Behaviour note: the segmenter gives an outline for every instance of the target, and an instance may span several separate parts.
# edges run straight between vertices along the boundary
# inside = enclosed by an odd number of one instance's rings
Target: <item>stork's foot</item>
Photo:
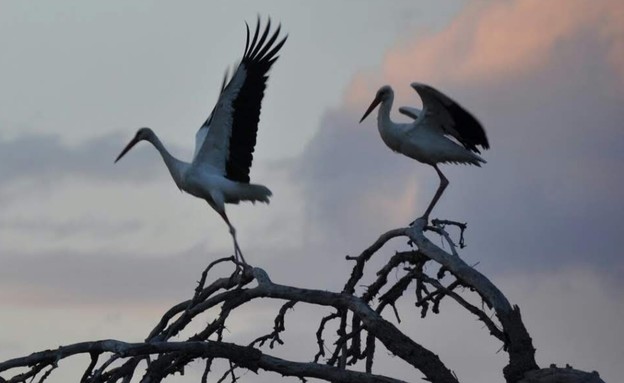
[[[254,268],[247,263],[243,263],[235,259],[234,260],[236,267],[233,273],[229,276],[230,283],[234,283],[236,284],[234,288],[236,290],[242,289],[244,285],[248,283],[251,277],[255,277],[254,272]]]
[[[428,221],[429,221],[428,216],[422,216],[413,221],[409,224],[410,227],[417,226],[421,226],[423,227],[427,225]]]
[[[423,232],[427,226],[428,221],[427,217],[423,216],[423,217],[418,218],[410,223],[409,227],[413,229],[415,231]],[[407,243],[410,247],[415,247],[415,243],[410,239]]]
[[[238,280],[240,281],[241,278],[243,273],[242,274],[243,268],[237,263],[239,262],[235,262],[236,267],[232,274],[230,275],[229,280],[230,283],[234,283]]]
[[[239,264],[244,267],[249,267],[249,265],[244,258],[239,246],[235,239],[235,256],[238,263]]]
[[[252,267],[248,264],[240,260],[236,255],[231,258],[235,266],[234,270],[230,276],[230,281],[238,280],[238,284],[237,288],[241,287],[244,280],[244,274],[252,272]]]

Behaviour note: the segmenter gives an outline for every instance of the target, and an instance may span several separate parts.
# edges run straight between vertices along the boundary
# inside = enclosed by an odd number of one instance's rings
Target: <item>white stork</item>
[[[488,149],[489,145],[484,129],[475,117],[450,98],[431,86],[419,83],[411,83],[412,88],[422,97],[423,109],[405,107],[399,108],[400,112],[414,119],[412,123],[395,123],[389,118],[394,98],[394,92],[390,86],[383,86],[378,91],[375,98],[361,119],[360,123],[381,103],[380,109],[378,113],[378,129],[382,139],[389,148],[420,162],[431,165],[436,171],[440,179],[440,184],[434,197],[427,208],[423,217],[427,221],[432,210],[447,186],[449,182],[438,167],[438,163],[459,163],[477,165],[487,162],[479,156],[480,151],[477,146]],[[452,136],[459,144],[447,137]]]
[[[191,163],[179,160],[170,154],[153,131],[148,128],[141,128],[118,156],[115,162],[121,159],[134,145],[143,140],[150,142],[160,153],[172,177],[179,189],[206,201],[226,222],[233,239],[236,258],[246,264],[236,238],[236,231],[226,215],[225,203],[237,204],[241,201],[261,202],[268,203],[272,192],[263,185],[251,184],[249,174],[252,163],[261,106],[269,70],[278,57],[277,54],[287,39],[287,35],[277,42],[281,26],[269,38],[270,18],[261,36],[259,19],[253,38],[250,43],[250,31],[247,25],[246,45],[242,60],[228,82],[226,73],[218,100],[210,115],[197,132],[194,155]]]

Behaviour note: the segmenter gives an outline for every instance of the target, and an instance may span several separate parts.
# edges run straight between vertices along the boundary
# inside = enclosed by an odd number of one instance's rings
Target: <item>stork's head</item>
[[[115,163],[121,159],[127,152],[139,142],[143,140],[149,140],[154,134],[150,128],[144,127],[139,129],[134,137],[126,146],[115,160]]]
[[[374,99],[364,114],[360,121],[360,123],[378,106],[381,102],[386,101],[392,98],[393,94],[392,88],[388,85],[384,85],[378,90]]]

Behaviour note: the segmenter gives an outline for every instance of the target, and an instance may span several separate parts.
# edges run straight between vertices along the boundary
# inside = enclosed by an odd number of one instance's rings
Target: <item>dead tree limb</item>
[[[314,378],[335,382],[401,382],[395,378],[372,374],[377,342],[423,374],[426,380],[436,383],[458,383],[457,377],[435,354],[409,337],[384,317],[390,306],[399,323],[399,304],[407,299],[405,292],[415,286],[415,304],[424,316],[430,312],[438,313],[440,302],[448,297],[482,321],[493,336],[500,340],[509,356],[509,362],[503,371],[507,383],[542,381],[544,375],[535,362],[532,340],[522,321],[518,306],[512,306],[499,289],[487,278],[462,260],[451,237],[445,230],[445,225],[455,225],[454,221],[440,221],[429,227],[423,220],[418,220],[410,227],[391,230],[381,236],[358,256],[346,258],[355,261],[350,275],[340,293],[321,290],[299,288],[274,283],[263,269],[247,267],[241,270],[232,257],[217,259],[203,271],[191,298],[175,305],[162,315],[143,343],[127,343],[115,340],[108,340],[78,343],[13,359],[0,363],[0,383],[9,382],[44,381],[64,359],[81,353],[91,357],[79,381],[87,383],[130,382],[144,365],[141,383],[157,383],[176,373],[181,373],[195,359],[205,360],[201,382],[207,382],[215,359],[225,359],[230,367],[221,375],[221,381],[239,381],[239,368],[255,372],[262,370],[305,379]],[[310,362],[281,359],[264,353],[262,349],[266,344],[271,349],[284,343],[281,336],[286,330],[287,312],[303,304],[324,308],[315,334],[318,350]],[[252,301],[268,299],[284,302],[274,318],[272,332],[247,341],[246,346],[224,342],[224,331],[228,322],[240,307]],[[183,340],[176,339],[199,315],[209,310],[213,317],[201,330]],[[392,238],[405,237],[413,248],[384,255],[384,247]],[[232,264],[236,271],[227,277],[213,279],[208,277],[217,264]],[[373,256],[386,258],[385,263],[370,280],[365,280],[367,266]],[[427,231],[439,235],[449,246],[448,252],[433,244],[425,235]],[[475,294],[485,304],[480,308],[470,302],[464,295]],[[460,229],[460,249],[463,242],[465,224],[456,224]],[[361,361],[364,365],[364,371],[351,370]],[[326,329],[330,323],[337,329],[334,336]],[[591,375],[593,382],[601,382],[597,375]],[[4,377],[8,372],[14,373],[8,380]],[[390,273],[397,277],[391,282]],[[334,344],[330,351],[326,344]]]

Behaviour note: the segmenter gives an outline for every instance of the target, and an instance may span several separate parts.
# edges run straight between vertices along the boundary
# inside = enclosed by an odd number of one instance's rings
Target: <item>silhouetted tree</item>
[[[80,382],[129,382],[135,376],[142,375],[141,382],[159,382],[171,375],[182,372],[192,361],[203,360],[205,365],[202,381],[238,381],[241,370],[270,371],[302,379],[313,378],[334,382],[402,382],[397,378],[374,374],[373,365],[380,356],[375,347],[379,344],[423,374],[425,380],[436,383],[453,383],[460,382],[450,368],[435,354],[412,339],[387,319],[386,315],[400,316],[396,302],[409,289],[415,289],[415,303],[422,317],[438,312],[442,299],[452,299],[483,323],[491,335],[499,341],[510,359],[502,372],[507,383],[585,382],[590,383],[602,382],[598,374],[553,366],[541,370],[535,361],[535,349],[531,338],[523,323],[518,306],[512,304],[491,281],[460,258],[458,248],[463,247],[463,236],[466,225],[458,222],[433,220],[430,226],[420,218],[409,227],[388,231],[357,257],[346,257],[355,264],[341,292],[307,289],[273,283],[264,270],[237,264],[233,257],[216,260],[204,270],[192,297],[171,307],[151,331],[143,343],[128,343],[117,340],[92,341],[68,345],[0,363],[0,382],[31,382],[37,377],[41,383],[56,369],[60,361],[77,354],[89,354],[91,359],[80,378]],[[282,359],[270,355],[266,350],[284,342],[281,337],[286,330],[288,311],[304,304],[320,306],[330,309],[310,331],[315,332],[318,349],[311,362]],[[244,303],[259,299],[270,299],[285,302],[277,312],[271,332],[241,345],[223,341],[227,322]],[[403,250],[392,255],[374,275],[373,280],[366,280],[365,273],[370,261],[389,240],[398,237],[404,237],[409,241]],[[183,340],[175,340],[191,324],[201,322],[197,317],[211,309],[217,313],[201,330]],[[231,264],[235,271],[230,275],[209,281],[208,275],[218,264]],[[424,233],[439,236],[448,246],[448,252],[432,243]],[[228,361],[226,371],[213,371],[213,362],[216,358]],[[454,242],[447,229],[451,225],[460,229],[458,245]],[[328,334],[330,322],[336,334]],[[398,276],[391,282],[388,277],[391,273]]]

